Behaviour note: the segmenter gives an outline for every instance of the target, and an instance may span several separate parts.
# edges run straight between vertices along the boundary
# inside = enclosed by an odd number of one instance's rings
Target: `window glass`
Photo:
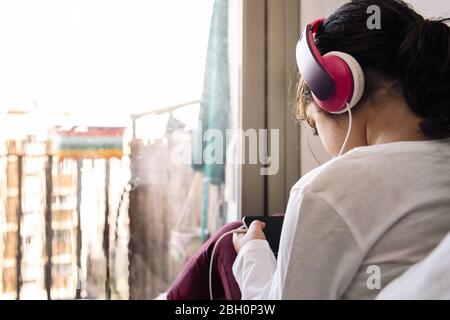
[[[136,0],[45,0],[41,1],[19,0],[0,2],[0,144],[0,299],[70,299],[74,298],[103,299],[153,298],[167,289],[184,263],[210,234],[225,222],[230,213],[227,201],[225,180],[205,185],[203,171],[193,169],[190,153],[202,108],[200,102],[205,93],[205,78],[214,0],[172,0],[158,1]]]

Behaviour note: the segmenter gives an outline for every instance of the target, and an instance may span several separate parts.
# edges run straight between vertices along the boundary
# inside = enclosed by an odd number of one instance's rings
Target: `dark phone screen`
[[[254,220],[258,220],[264,222],[266,225],[263,231],[265,235],[271,249],[277,258],[278,253],[279,245],[284,217],[285,216],[247,216],[243,218],[244,223],[248,228]]]

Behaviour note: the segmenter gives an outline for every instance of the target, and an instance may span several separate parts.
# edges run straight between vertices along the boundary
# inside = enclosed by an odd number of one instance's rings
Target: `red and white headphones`
[[[314,42],[314,35],[323,22],[325,18],[319,18],[306,26],[301,38],[297,44],[296,51],[296,58],[299,70],[302,77],[312,92],[313,98],[317,105],[324,110],[331,113],[338,114],[343,113],[356,105],[363,95],[365,82],[363,70],[355,58],[348,54],[343,52],[335,51],[330,52],[322,56]]]

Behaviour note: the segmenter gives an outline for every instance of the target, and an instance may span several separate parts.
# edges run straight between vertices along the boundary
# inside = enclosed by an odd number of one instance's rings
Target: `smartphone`
[[[246,216],[242,219],[245,226],[249,228],[250,224],[255,220],[261,221],[265,223],[265,227],[263,231],[271,249],[277,258],[279,246],[284,216],[280,215],[281,216]]]

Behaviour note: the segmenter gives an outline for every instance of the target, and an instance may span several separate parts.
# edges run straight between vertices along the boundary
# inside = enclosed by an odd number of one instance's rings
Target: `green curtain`
[[[203,172],[204,176],[202,213],[202,235],[205,240],[207,216],[209,183],[217,185],[224,183],[225,176],[226,142],[226,130],[228,126],[230,105],[229,63],[228,58],[228,0],[215,0],[214,2],[208,42],[208,48],[205,67],[203,90],[200,106],[199,127],[194,131],[193,138],[193,159],[192,164],[194,169]],[[216,133],[221,132],[222,143],[215,144],[216,148],[220,147],[222,152],[222,157],[218,159],[214,152],[214,159],[219,163],[212,163],[203,158],[205,149],[210,150],[215,149],[209,144],[217,142],[210,136],[206,135],[206,142],[203,138],[205,133],[210,132],[209,129],[214,129]]]

